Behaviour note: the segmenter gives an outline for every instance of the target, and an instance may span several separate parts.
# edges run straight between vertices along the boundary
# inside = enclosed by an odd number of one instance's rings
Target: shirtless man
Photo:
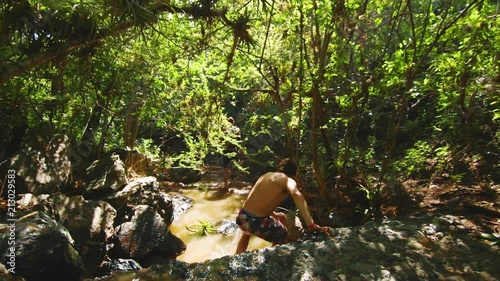
[[[282,244],[286,242],[287,233],[287,229],[283,224],[286,216],[282,213],[276,213],[275,210],[288,195],[291,195],[299,212],[300,216],[307,227],[307,231],[321,231],[329,236],[328,227],[321,227],[315,224],[309,212],[307,203],[302,194],[298,189],[296,182],[292,177],[296,176],[297,172],[297,166],[293,161],[287,158],[282,160],[279,164],[277,172],[269,172],[261,176],[254,185],[242,207],[235,221],[243,232],[237,247],[236,254],[246,251],[251,235],[254,235],[275,244]]]

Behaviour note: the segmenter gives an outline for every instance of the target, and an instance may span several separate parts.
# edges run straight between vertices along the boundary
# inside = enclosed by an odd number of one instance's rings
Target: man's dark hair
[[[297,166],[295,162],[289,158],[284,158],[286,159],[281,160],[278,165],[277,171],[285,174],[289,177],[294,177],[297,173]]]

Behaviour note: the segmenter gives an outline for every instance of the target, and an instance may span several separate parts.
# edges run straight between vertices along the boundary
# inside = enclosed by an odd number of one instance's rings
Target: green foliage
[[[404,160],[396,161],[394,164],[396,169],[407,176],[412,176],[420,174],[424,172],[429,168],[430,164],[428,160],[432,158],[432,148],[427,142],[423,141],[417,141],[412,148],[408,149],[405,153]]]
[[[26,121],[30,127],[46,126],[66,134],[76,143],[90,129],[95,146],[102,145],[104,151],[124,147],[124,125],[135,102],[139,102],[139,140],[136,149],[152,159],[168,158],[168,163],[202,170],[208,159],[222,155],[227,142],[237,145],[244,155],[245,165],[264,167],[274,166],[279,158],[292,156],[306,165],[318,161],[314,173],[320,183],[322,176],[333,183],[341,175],[366,175],[378,183],[388,176],[398,178],[415,177],[449,173],[452,180],[462,181],[469,171],[453,170],[464,159],[473,155],[488,163],[484,167],[498,168],[498,164],[491,161],[500,155],[498,75],[500,71],[500,21],[497,4],[490,1],[283,1],[110,1],[84,1],[28,1],[24,6],[14,1],[0,4],[1,25],[0,48],[0,101],[2,122],[9,125],[3,145],[9,142],[15,127]],[[164,156],[151,140],[155,137],[180,140]],[[241,129],[242,139],[225,132],[228,116],[234,117]],[[363,187],[370,199],[377,194],[374,183]]]
[[[500,243],[500,234],[492,233],[482,233],[481,232],[480,237],[486,241],[484,242],[490,245],[496,245]]]
[[[198,224],[193,225],[189,227],[186,227],[187,230],[193,233],[193,235],[200,236],[204,236],[212,234],[217,232],[217,228],[211,223],[207,220],[205,219],[201,219],[203,220],[198,220]]]
[[[153,140],[149,139],[141,139],[137,141],[138,144],[136,145],[134,149],[149,159],[152,163],[156,163],[161,162],[162,153],[159,147],[154,144]]]
[[[209,186],[205,184],[198,184],[200,185],[196,185],[196,188],[201,191],[204,192],[206,192],[210,190],[210,186]]]

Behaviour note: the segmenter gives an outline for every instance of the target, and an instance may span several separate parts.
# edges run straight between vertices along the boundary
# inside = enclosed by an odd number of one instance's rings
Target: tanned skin
[[[262,217],[273,216],[284,222],[285,216],[283,213],[276,213],[275,210],[285,199],[289,195],[291,195],[299,212],[299,214],[310,231],[319,230],[329,236],[328,227],[321,227],[315,224],[309,212],[307,203],[302,194],[297,187],[296,181],[282,172],[268,172],[259,178],[253,187],[243,205],[244,209],[258,217]],[[237,247],[236,254],[246,251],[251,234],[243,232]]]

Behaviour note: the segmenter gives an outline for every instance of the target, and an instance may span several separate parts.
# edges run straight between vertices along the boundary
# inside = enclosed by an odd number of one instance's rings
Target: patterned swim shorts
[[[245,210],[242,207],[236,219],[236,222],[242,231],[252,234],[260,238],[273,243],[278,244],[284,243],[286,241],[287,233],[287,229],[278,219],[271,217],[258,217]]]

